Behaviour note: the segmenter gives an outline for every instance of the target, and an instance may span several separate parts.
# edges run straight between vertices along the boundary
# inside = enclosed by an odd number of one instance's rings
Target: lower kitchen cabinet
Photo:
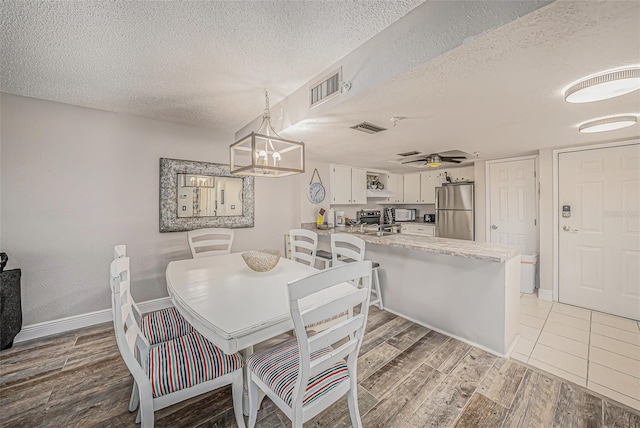
[[[401,232],[402,234],[422,236],[431,236],[431,237],[435,236],[435,225],[431,224],[421,223],[402,223],[401,228]]]

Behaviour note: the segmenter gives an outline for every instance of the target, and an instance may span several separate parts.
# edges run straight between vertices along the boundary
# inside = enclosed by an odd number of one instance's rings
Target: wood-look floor
[[[640,413],[541,371],[512,360],[502,359],[436,332],[372,307],[359,360],[359,405],[364,427],[640,427]],[[127,411],[132,380],[117,350],[111,324],[106,324],[16,345],[12,349],[0,352],[0,427],[123,427],[134,426],[135,415]],[[235,427],[230,389],[223,388],[155,413],[157,427]],[[305,426],[328,427],[351,427],[346,402],[344,398]],[[258,426],[266,428],[291,426],[290,421],[266,398],[259,413]]]

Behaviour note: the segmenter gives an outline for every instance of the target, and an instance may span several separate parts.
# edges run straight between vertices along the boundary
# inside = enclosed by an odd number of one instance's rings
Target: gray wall
[[[0,248],[10,254],[9,268],[22,267],[24,325],[110,308],[108,270],[114,244],[127,243],[131,260],[134,297],[141,301],[167,296],[164,272],[168,261],[190,257],[185,233],[159,233],[159,157],[228,163],[228,147],[233,141],[233,133],[207,130],[11,95],[2,93],[1,98],[1,211]],[[299,177],[277,179],[256,179],[256,216],[254,229],[237,229],[233,251],[260,248],[283,248],[283,233],[300,223]]]

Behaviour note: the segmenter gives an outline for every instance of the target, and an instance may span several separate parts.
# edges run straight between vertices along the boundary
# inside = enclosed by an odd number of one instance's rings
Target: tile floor
[[[541,300],[534,294],[522,294],[521,299],[521,307],[519,332],[520,336],[510,357],[551,373],[632,407],[640,410],[640,323],[627,319],[564,304]]]

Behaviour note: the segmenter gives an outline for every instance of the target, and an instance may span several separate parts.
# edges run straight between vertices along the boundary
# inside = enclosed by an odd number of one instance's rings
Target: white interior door
[[[519,245],[523,254],[537,253],[538,243],[535,164],[534,159],[489,163],[490,205],[489,223],[490,227],[490,242]]]
[[[634,319],[640,319],[640,143],[624,146],[560,153],[558,164],[558,203],[560,211],[558,225],[558,269],[559,301],[566,303]]]

